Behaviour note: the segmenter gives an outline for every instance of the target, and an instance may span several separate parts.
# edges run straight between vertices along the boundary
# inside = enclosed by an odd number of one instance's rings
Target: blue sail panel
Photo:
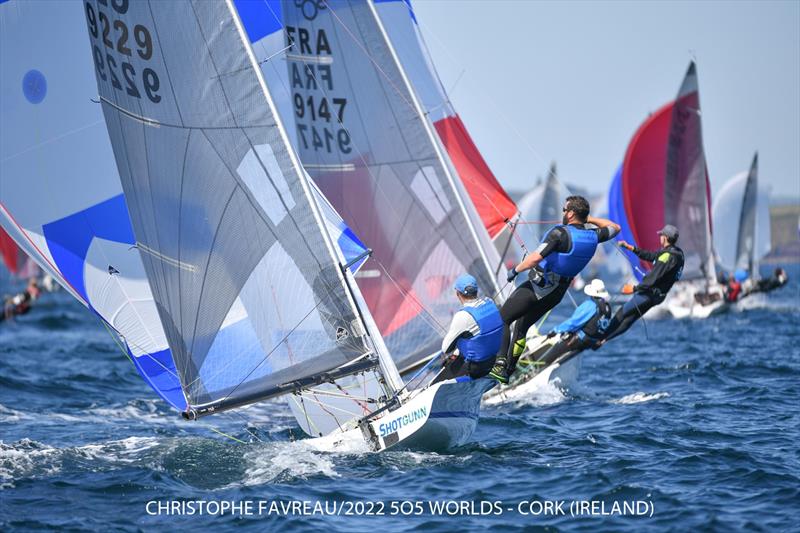
[[[635,245],[635,240],[629,223],[622,196],[622,164],[620,164],[613,178],[608,197],[609,201],[608,210],[610,219],[616,222],[621,226],[621,230],[617,238]],[[620,249],[630,264],[632,268],[633,273],[640,282],[645,275],[640,266],[638,257],[628,250]]]
[[[185,410],[187,406],[177,374],[176,368],[170,350],[166,349],[159,352],[136,356],[128,346],[128,353],[142,379],[164,400],[175,408],[181,411]]]

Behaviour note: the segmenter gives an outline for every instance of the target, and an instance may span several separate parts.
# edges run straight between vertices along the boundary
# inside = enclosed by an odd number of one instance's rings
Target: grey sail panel
[[[710,192],[706,162],[703,146],[698,82],[695,64],[691,62],[673,108],[668,142],[665,184],[665,222],[677,226],[680,231],[680,245],[684,251],[686,259],[682,280],[705,279],[712,282],[715,278],[714,260],[712,250],[710,218]]]
[[[469,233],[472,222],[459,207],[460,200],[418,110],[370,5],[365,2],[331,2],[312,5],[288,1],[282,3],[283,18],[291,49],[286,53],[298,146],[302,163],[345,221],[375,253],[357,276],[361,291],[395,361],[401,369],[438,350],[439,340],[455,306],[451,288],[453,280],[462,272],[471,271],[485,291],[494,293],[495,277],[483,258],[480,243]]]
[[[756,219],[758,195],[758,155],[755,154],[746,182],[740,218],[736,254],[736,269],[745,269],[752,275],[758,275],[754,271],[755,259]]]
[[[225,2],[96,2],[87,3],[87,18],[100,95],[137,243],[189,406],[242,401],[345,364],[369,351],[353,325],[355,316],[342,283],[338,263],[332,256],[303,184],[291,158],[229,8]],[[101,22],[119,30],[119,35],[104,36]],[[130,38],[120,46],[118,41],[125,32]]]

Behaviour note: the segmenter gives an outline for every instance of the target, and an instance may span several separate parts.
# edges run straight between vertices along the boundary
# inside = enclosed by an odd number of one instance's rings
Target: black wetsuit
[[[529,279],[515,289],[500,309],[501,316],[504,322],[503,337],[498,357],[505,356],[506,367],[509,374],[513,372],[516,362],[513,358],[513,344],[525,336],[529,328],[560,302],[568,290],[573,278],[560,276],[554,273],[544,274],[543,288],[532,281],[541,273],[532,269],[529,272]],[[554,252],[569,253],[572,247],[572,242],[569,232],[563,227],[557,226],[548,233],[536,251],[544,258]],[[602,228],[593,228],[597,233],[598,243],[606,242],[617,234],[611,226]],[[590,229],[581,224],[574,224],[578,229]],[[512,342],[511,325],[516,321]]]
[[[606,332],[607,338],[609,340],[627,331],[635,321],[646,313],[650,308],[663,302],[667,294],[676,281],[680,278],[684,264],[684,253],[678,246],[670,245],[657,251],[648,251],[634,247],[633,251],[639,258],[653,263],[653,267],[635,289],[635,292],[631,299],[618,309]]]

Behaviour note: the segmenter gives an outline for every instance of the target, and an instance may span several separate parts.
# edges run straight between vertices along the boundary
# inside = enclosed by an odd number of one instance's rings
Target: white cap
[[[584,287],[584,293],[592,297],[597,297],[605,299],[609,299],[609,294],[606,289],[604,282],[600,279],[594,279]]]

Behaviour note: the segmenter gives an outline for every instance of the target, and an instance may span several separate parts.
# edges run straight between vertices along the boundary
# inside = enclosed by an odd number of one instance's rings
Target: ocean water
[[[651,320],[635,326],[626,337],[584,357],[580,386],[566,393],[549,387],[521,402],[485,409],[472,443],[444,454],[395,451],[379,454],[337,454],[312,451],[300,440],[287,406],[280,401],[187,423],[153,395],[98,321],[63,292],[45,296],[31,313],[10,323],[0,323],[0,530],[173,530],[184,527],[224,530],[341,531],[478,531],[491,526],[504,530],[625,531],[730,531],[734,530],[797,531],[800,525],[800,270],[794,268],[791,284],[751,309],[732,312],[703,321]],[[253,511],[205,515],[148,514],[148,502],[252,502]],[[315,502],[349,502],[339,516],[314,514],[312,507],[287,513],[259,513],[258,505]],[[652,506],[645,516],[613,514],[613,503],[638,502]],[[569,506],[576,501],[594,502],[593,515],[571,516]],[[430,513],[432,505],[453,500],[444,511]],[[548,515],[535,502],[553,502]]]

